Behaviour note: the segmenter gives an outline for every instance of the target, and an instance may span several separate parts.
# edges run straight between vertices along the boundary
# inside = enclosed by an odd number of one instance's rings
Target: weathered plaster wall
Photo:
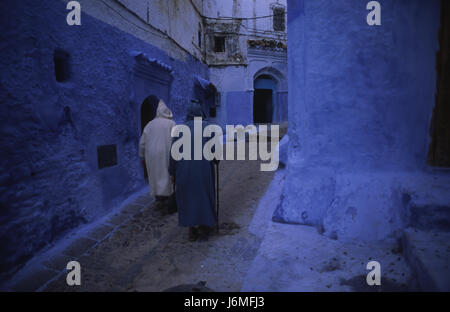
[[[203,58],[202,48],[198,45],[198,31],[203,30],[202,21],[203,7],[202,0],[180,0],[176,1],[158,0],[148,0],[144,1],[128,0],[117,0],[122,4],[139,16],[142,20],[165,33],[190,53],[200,59]],[[213,6],[216,0],[209,0]]]
[[[211,2],[207,1],[204,1],[203,8],[205,16],[218,18],[221,17],[228,17],[235,16],[237,17],[242,16],[242,4],[240,1],[232,0],[222,0],[220,1]]]
[[[81,7],[82,14],[81,21],[83,24],[83,16],[90,16],[123,32],[131,35],[166,52],[171,57],[176,59],[185,61],[187,53],[183,49],[176,41],[171,39],[168,35],[160,31],[156,28],[150,27],[148,23],[137,13],[130,9],[131,10],[126,9],[122,3],[117,0],[79,0]],[[65,6],[70,0],[60,0]],[[140,3],[142,2],[133,1],[133,3]]]
[[[268,17],[266,18],[260,18],[249,20],[248,25],[247,25],[249,34],[251,38],[259,38],[262,36],[280,40],[286,40],[286,31],[274,31],[273,26],[273,17]],[[265,16],[269,16],[273,15],[273,6],[284,8],[287,12],[287,5],[286,0],[274,1],[276,0],[267,0],[263,1],[257,0],[253,0],[249,1],[244,1],[244,10],[247,16],[258,17]],[[285,22],[287,22],[287,14],[285,17]]]
[[[245,65],[247,62],[247,42],[245,34],[245,29],[241,20],[211,20],[207,19],[205,22],[205,35],[206,61],[209,65],[220,66],[226,66]],[[215,41],[216,37],[224,37],[224,51],[215,51]]]
[[[395,232],[405,223],[402,209],[402,178],[397,178],[396,173],[421,170],[425,167],[429,128],[436,86],[435,54],[438,49],[438,38],[440,1],[382,1],[382,27],[369,27],[366,22],[366,1],[348,0],[330,2],[323,0],[288,1],[289,123],[289,135],[290,141],[288,170],[283,203],[275,212],[274,219],[278,221],[316,225],[328,235],[345,239],[380,240],[395,236]]]
[[[129,195],[146,186],[138,157],[138,141],[140,134],[140,104],[145,91],[163,94],[166,90],[147,81],[140,89],[135,83],[133,51],[140,51],[172,71],[169,106],[174,112],[176,121],[183,121],[189,99],[193,97],[194,75],[208,78],[208,67],[166,40],[167,51],[150,44],[153,34],[144,32],[131,35],[132,30],[111,11],[90,9],[90,14],[82,13],[82,25],[69,27],[66,23],[66,4],[62,1],[7,0],[0,3],[0,49],[1,53],[0,66],[2,74],[0,78],[0,203],[1,279],[12,272],[41,249],[53,244],[66,232],[93,221],[121,203]],[[71,75],[68,81],[59,83],[55,80],[53,54],[55,49],[63,49],[70,54]],[[97,145],[117,144],[117,165],[99,170],[97,162]],[[98,20],[90,15],[96,12],[100,14]],[[158,45],[164,45],[162,37]],[[122,26],[113,27],[112,22]]]
[[[243,31],[251,37],[256,38],[262,36],[266,38],[270,37],[281,40],[286,39],[286,32],[273,31],[273,19],[271,16],[273,13],[272,7],[275,6],[286,8],[286,0],[247,0],[243,1],[233,0],[222,0],[220,1],[204,1],[203,8],[204,15],[217,18],[224,17],[251,18],[248,20],[243,20]]]

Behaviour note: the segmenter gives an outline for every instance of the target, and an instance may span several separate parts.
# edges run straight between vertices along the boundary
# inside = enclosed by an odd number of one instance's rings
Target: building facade
[[[263,90],[259,96],[267,111],[261,122],[287,119],[286,92],[286,48],[285,1],[221,1],[187,0],[177,1],[155,0],[138,1],[128,0],[79,0],[81,7],[81,25],[68,26],[69,0],[19,1],[7,0],[0,3],[1,42],[0,115],[1,133],[0,184],[1,226],[1,281],[11,276],[36,254],[54,245],[67,234],[104,216],[131,195],[148,187],[138,157],[138,142],[144,125],[154,117],[155,108],[145,99],[151,95],[164,99],[178,123],[183,122],[190,99],[198,98],[202,103],[207,117],[220,124],[240,122],[253,123],[254,97],[255,90]]]
[[[152,118],[153,107],[147,107],[144,100],[151,95],[163,98],[174,113],[176,122],[183,122],[189,100],[194,97],[194,87],[197,77],[209,78],[209,70],[191,37],[197,37],[197,27],[189,29],[193,19],[198,26],[202,20],[190,1],[145,1],[81,0],[81,25],[69,26],[66,21],[69,12],[66,1],[8,1],[0,3],[1,42],[0,115],[1,133],[0,186],[1,224],[0,228],[1,250],[1,281],[15,272],[38,252],[56,244],[61,237],[73,230],[96,220],[118,206],[131,194],[148,187],[138,156],[138,143],[143,126]],[[145,8],[135,6],[146,2]]]
[[[263,0],[265,1],[219,1],[216,8],[208,7],[204,14],[209,14],[205,21],[206,60],[210,69],[211,82],[216,86],[220,97],[217,102],[217,115],[213,120],[218,124],[223,125],[228,124],[279,123],[287,120],[287,52],[286,1]]]

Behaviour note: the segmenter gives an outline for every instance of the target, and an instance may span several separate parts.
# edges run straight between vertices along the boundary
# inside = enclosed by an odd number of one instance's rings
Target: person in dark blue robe
[[[198,239],[207,240],[208,236],[212,229],[216,224],[215,199],[215,181],[214,162],[206,160],[202,154],[202,160],[194,160],[194,117],[200,117],[204,118],[204,114],[198,102],[193,101],[188,111],[185,125],[190,128],[191,136],[191,160],[182,159],[177,161],[170,156],[169,173],[176,186],[176,201],[178,209],[179,222],[179,226],[185,227],[189,227],[189,240],[193,241]],[[202,118],[202,134],[204,128],[209,124]],[[208,139],[202,137],[202,148]],[[179,138],[174,138],[174,142]]]

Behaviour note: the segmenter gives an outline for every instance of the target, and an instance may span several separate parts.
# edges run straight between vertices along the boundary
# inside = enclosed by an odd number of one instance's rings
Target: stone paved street
[[[151,197],[141,196],[134,203],[127,206],[122,212],[115,215],[67,248],[57,260],[47,262],[48,267],[54,269],[63,269],[61,274],[41,290],[48,291],[160,291],[183,284],[196,284],[201,281],[205,281],[207,287],[217,291],[239,291],[244,278],[261,242],[261,238],[249,232],[248,228],[259,200],[273,178],[273,172],[260,172],[259,161],[222,161],[220,165],[220,233],[212,235],[208,241],[189,242],[187,229],[178,227],[178,214],[169,215],[162,211],[156,209]],[[64,267],[68,260],[77,258],[80,263],[82,272],[82,285],[78,287],[69,287],[66,283],[66,273]],[[92,247],[99,239],[101,242]]]
[[[42,262],[40,270],[36,270],[15,285],[14,290],[69,291],[160,291],[168,290],[197,291],[403,291],[419,290],[416,279],[400,248],[394,244],[353,244],[331,239],[322,235],[313,227],[272,223],[271,219],[274,208],[280,201],[280,191],[284,182],[284,170],[276,173],[260,172],[259,161],[222,161],[220,167],[221,200],[220,231],[207,241],[188,242],[188,230],[177,226],[177,214],[170,215],[156,208],[151,197],[143,194],[127,205],[119,212],[107,217],[99,224],[74,240],[51,257]],[[377,259],[382,265],[383,284],[379,287],[366,286],[367,262]],[[81,263],[82,285],[69,287],[66,282],[66,263],[75,259]]]
[[[40,269],[35,269],[16,283],[13,289],[18,290],[63,291],[240,291],[409,291],[418,289],[416,277],[407,263],[400,246],[393,244],[354,244],[331,239],[322,235],[313,227],[273,223],[271,219],[274,209],[280,203],[282,187],[285,179],[285,170],[276,172],[260,172],[260,161],[222,161],[220,165],[220,234],[215,233],[206,241],[188,242],[188,229],[178,227],[178,216],[157,208],[150,196],[146,192],[129,201],[121,210],[106,217],[95,226],[76,236],[63,246],[40,263]],[[383,267],[383,286],[373,288],[366,285],[367,263],[375,258]],[[81,265],[82,286],[68,286],[66,282],[66,263],[76,259]]]

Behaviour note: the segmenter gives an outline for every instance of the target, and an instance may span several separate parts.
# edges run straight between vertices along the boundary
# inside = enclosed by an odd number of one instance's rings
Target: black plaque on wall
[[[117,154],[116,145],[114,144],[112,145],[108,145],[98,146],[97,148],[98,164],[98,168],[101,169],[117,165]]]

